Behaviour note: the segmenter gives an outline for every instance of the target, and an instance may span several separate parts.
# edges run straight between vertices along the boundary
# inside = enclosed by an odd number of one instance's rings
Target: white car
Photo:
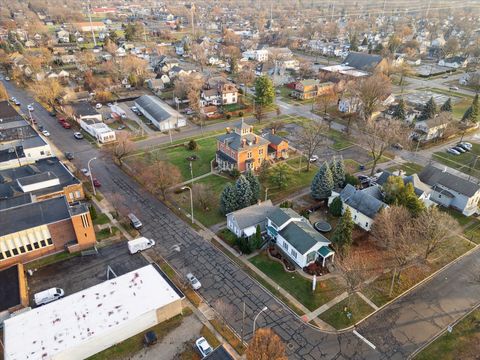
[[[30,111],[34,111],[34,108],[32,104],[29,104],[27,107],[28,110]]]
[[[459,146],[460,146],[468,151],[472,150],[472,146],[473,147],[471,143],[467,142],[461,142],[456,145]]]
[[[204,337],[199,337],[201,338],[197,339],[195,343],[197,348],[199,351],[202,357],[202,359],[206,357],[208,355],[213,352],[213,349]]]
[[[461,153],[455,149],[453,148],[449,148],[448,150],[447,148],[447,153],[449,153],[455,155],[460,155]]]
[[[198,280],[192,273],[188,273],[186,276],[191,286],[194,290],[197,290],[201,288],[201,284]]]
[[[102,104],[101,103],[97,103],[95,106],[96,109],[101,109],[102,108]]]
[[[316,155],[312,155],[309,160],[311,162],[315,162],[320,158]]]
[[[6,82],[7,81],[10,81],[10,78],[9,77],[5,77]]]
[[[50,135],[49,131],[45,130],[43,130],[42,133],[45,137],[49,137]]]

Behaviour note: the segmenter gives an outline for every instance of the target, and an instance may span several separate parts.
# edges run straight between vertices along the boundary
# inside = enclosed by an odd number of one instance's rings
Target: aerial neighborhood
[[[474,0],[455,2],[441,0],[392,2],[379,0],[291,1],[133,1],[13,0],[0,6],[0,355],[6,360],[101,359],[223,360],[350,359],[478,359],[480,280],[480,4]]]

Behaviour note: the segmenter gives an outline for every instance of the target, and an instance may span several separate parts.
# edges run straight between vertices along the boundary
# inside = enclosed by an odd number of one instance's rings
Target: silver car
[[[188,273],[186,276],[191,286],[194,290],[197,290],[201,288],[201,284],[198,280],[192,273]]]

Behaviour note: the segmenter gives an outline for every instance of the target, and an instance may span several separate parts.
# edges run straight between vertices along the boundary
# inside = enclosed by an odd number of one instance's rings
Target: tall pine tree
[[[464,122],[474,122],[473,111],[473,110],[472,106],[471,106],[467,108],[467,109],[462,117],[461,121]]]
[[[225,187],[222,192],[220,199],[220,208],[221,212],[225,215],[238,209],[237,197],[236,192],[235,186],[230,183],[225,186]]]
[[[403,99],[400,99],[394,111],[393,116],[396,119],[402,120],[406,120],[406,114],[405,103]]]
[[[313,198],[319,200],[326,199],[330,196],[332,191],[334,187],[334,181],[332,173],[329,166],[327,162],[324,162],[321,166],[314,178],[311,185],[311,193]]]
[[[440,111],[443,112],[452,112],[452,109],[451,98],[448,98],[442,106],[441,105]]]
[[[437,111],[437,106],[432,96],[425,105],[420,115],[420,120],[427,120],[432,118],[436,115]]]
[[[342,254],[345,254],[348,250],[352,243],[352,234],[354,225],[349,208],[347,207],[344,212],[337,225],[332,236],[332,243],[336,250]]]
[[[256,204],[259,198],[260,194],[260,183],[257,176],[256,176],[250,171],[248,171],[245,175],[245,177],[249,183],[252,196],[250,202],[251,205]]]
[[[252,192],[250,187],[250,183],[244,175],[241,175],[237,180],[235,184],[236,195],[238,207],[240,209],[247,207],[251,205],[252,196]]]
[[[334,187],[342,187],[344,183],[345,179],[345,168],[343,160],[343,158],[339,157],[340,158],[334,157],[330,164],[330,169],[332,173],[334,185]]]
[[[472,116],[472,121],[475,122],[478,120],[479,110],[480,112],[479,105],[479,97],[478,93],[477,93],[474,98],[471,105],[472,109],[472,113],[471,118]]]

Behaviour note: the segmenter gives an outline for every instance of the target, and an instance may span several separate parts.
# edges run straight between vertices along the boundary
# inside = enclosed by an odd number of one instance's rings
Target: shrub
[[[226,117],[227,120],[231,119],[231,114],[227,114]]]
[[[250,254],[252,251],[252,246],[250,242],[247,238],[237,238],[236,240],[236,244],[242,253],[246,254]]]
[[[329,210],[329,211],[333,216],[340,217],[342,214],[343,205],[341,200],[339,196],[338,196],[334,198],[330,205]]]
[[[349,184],[353,186],[361,185],[360,184],[360,182],[358,178],[348,173],[345,176],[345,184]]]
[[[232,169],[230,172],[230,176],[234,178],[234,179],[238,178],[241,174],[239,170],[235,168],[236,169]]]
[[[280,208],[291,208],[293,207],[293,203],[290,201],[286,200],[280,204]]]
[[[90,215],[92,219],[93,220],[97,219],[98,216],[97,213],[96,209],[94,205],[90,205],[89,208]]]
[[[238,115],[239,117],[243,117],[244,115],[245,114],[241,111],[239,111]]]
[[[196,150],[198,147],[198,145],[196,141],[192,139],[193,140],[190,140],[187,144],[187,149],[191,151]]]
[[[305,209],[301,211],[300,214],[302,216],[307,219],[309,219],[310,213],[307,209]]]

